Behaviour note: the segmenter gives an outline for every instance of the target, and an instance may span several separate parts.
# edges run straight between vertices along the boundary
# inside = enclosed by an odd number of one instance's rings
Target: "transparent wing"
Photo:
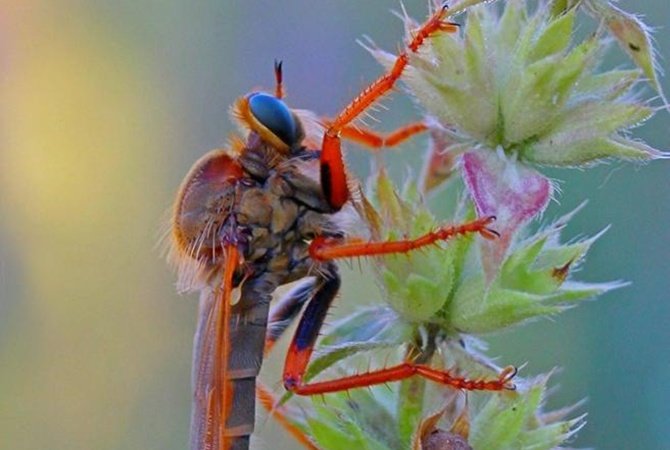
[[[201,293],[197,328],[194,340],[193,371],[192,373],[193,393],[190,446],[191,450],[222,450],[230,447],[229,441],[233,439],[227,437],[226,423],[232,413],[233,391],[232,381],[226,375],[231,344],[228,333],[229,325],[231,321],[232,278],[239,261],[237,248],[227,245],[224,271],[220,285],[203,289]]]

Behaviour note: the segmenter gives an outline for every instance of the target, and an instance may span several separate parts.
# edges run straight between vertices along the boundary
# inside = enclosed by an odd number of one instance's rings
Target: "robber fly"
[[[329,381],[307,383],[303,378],[324,318],[341,285],[334,259],[405,252],[465,233],[478,233],[487,238],[495,238],[490,216],[458,226],[446,226],[416,239],[387,242],[368,242],[349,232],[343,224],[358,214],[341,151],[341,135],[371,146],[383,146],[397,143],[426,128],[421,124],[412,124],[385,138],[352,125],[352,121],[392,88],[408,63],[408,52],[415,52],[434,33],[455,31],[455,25],[445,21],[446,7],[435,12],[417,31],[406,50],[398,55],[393,68],[370,85],[320,131],[307,116],[290,109],[283,100],[282,65],[275,63],[276,88],[274,94],[255,92],[239,98],[232,113],[248,131],[246,140],[234,142],[231,149],[211,151],[198,160],[182,182],[174,206],[171,224],[171,259],[177,267],[182,288],[200,290],[200,309],[194,345],[191,449],[247,449],[254,425],[256,382],[264,353],[287,326],[304,309],[287,355],[283,376],[284,388],[301,395],[320,394],[399,380],[416,374],[458,388],[499,390],[509,387],[512,374],[504,371],[495,381],[467,380],[412,362]],[[270,311],[271,296],[277,287],[298,280],[302,281]],[[305,138],[316,131],[322,135],[320,146]],[[268,322],[281,325],[268,328]]]

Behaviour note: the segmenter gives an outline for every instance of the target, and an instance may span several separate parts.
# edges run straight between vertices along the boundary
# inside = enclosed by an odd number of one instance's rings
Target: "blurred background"
[[[197,299],[175,294],[174,279],[156,248],[160,228],[181,179],[193,162],[207,150],[224,144],[233,127],[227,112],[236,97],[258,87],[273,88],[272,60],[283,59],[289,104],[332,116],[381,70],[355,40],[369,34],[381,47],[394,51],[402,37],[401,22],[388,12],[399,7],[397,0],[248,2],[151,0],[4,0],[0,5],[0,450],[185,449],[189,424],[191,344]],[[594,234],[608,224],[614,226],[594,247],[579,278],[592,281],[627,279],[632,285],[570,311],[554,322],[543,321],[490,337],[491,353],[507,365],[528,362],[525,375],[563,368],[553,379],[558,387],[548,403],[556,408],[587,397],[588,422],[573,446],[607,449],[662,449],[670,443],[670,269],[670,179],[667,161],[642,167],[623,163],[584,171],[555,171],[550,174],[561,181],[562,194],[544,217],[551,218],[590,198],[590,205],[576,217],[567,235]],[[646,15],[650,26],[660,27],[655,37],[667,70],[670,40],[670,8],[666,0],[620,1],[622,8]],[[670,150],[669,115],[663,112],[640,128],[636,134],[658,148]],[[386,130],[419,116],[411,103],[396,93],[387,111],[375,115]],[[420,166],[417,154],[426,142],[419,138],[403,152],[392,151],[384,158],[398,180],[409,165]],[[377,295],[374,287],[360,288],[364,276],[357,270],[346,275],[341,304],[354,305]],[[295,445],[269,422],[259,422],[261,449],[292,449]],[[369,171],[370,154],[353,150],[346,156],[361,178]],[[426,0],[404,0],[412,16],[425,17]],[[267,365],[263,378],[276,387],[280,369],[275,363]],[[615,55],[612,64],[625,64],[625,58]]]

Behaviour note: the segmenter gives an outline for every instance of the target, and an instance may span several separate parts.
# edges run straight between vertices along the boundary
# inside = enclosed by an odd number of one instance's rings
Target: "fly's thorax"
[[[238,158],[240,165],[244,168],[245,172],[255,179],[262,180],[266,180],[277,165],[286,159],[286,155],[280,152],[275,148],[262,140],[258,134],[252,131],[249,134],[247,141]]]
[[[282,284],[307,276],[311,271],[315,263],[309,257],[309,241],[318,235],[341,234],[336,223],[332,220],[333,214],[324,210],[327,206],[324,200],[319,180],[314,168],[318,163],[311,153],[302,152],[301,154],[285,159],[271,169],[266,180],[256,180],[257,186],[240,186],[236,208],[236,214],[239,226],[247,228],[250,238],[248,244],[243,251],[246,263],[254,272],[269,272],[279,275]]]
[[[290,197],[284,196],[284,188],[274,189],[284,182],[275,182],[278,178],[273,176],[265,184],[253,188],[243,187],[239,190],[235,213],[238,229],[245,232],[249,239],[243,251],[246,263],[257,266],[257,270],[268,270],[280,272],[290,271],[297,261],[308,257],[307,241],[313,237],[312,228],[303,227],[303,222],[302,218],[313,214],[309,207]],[[322,223],[327,221],[327,215],[316,213]]]
[[[267,249],[263,257],[253,261],[247,260],[247,268],[256,273],[271,273],[275,275],[279,281],[279,284],[284,284],[296,281],[314,273],[315,265],[323,265],[312,260],[309,254],[309,243],[302,240],[283,240],[279,246],[273,249]]]
[[[329,216],[327,203],[324,198],[318,175],[318,159],[314,157],[315,152],[303,149],[296,149],[295,153],[287,157],[277,157],[267,146],[257,145],[252,147],[245,148],[240,157],[240,161],[248,175],[257,185],[245,184],[240,189],[236,210],[238,223],[249,227],[254,240],[250,245],[254,247],[266,245],[260,240],[270,239],[275,247],[290,246],[292,241],[303,241],[313,238],[312,226],[308,232],[300,226],[302,216],[313,214],[320,217],[320,221],[327,222]]]
[[[236,158],[222,151],[212,151],[195,164],[183,182],[173,216],[172,258],[179,271],[182,289],[187,290],[199,287],[225,263],[224,245],[235,242],[241,252],[247,268],[254,273],[273,272],[283,279],[294,279],[306,275],[314,263],[309,259],[308,242],[317,235],[340,236],[347,234],[340,229],[340,222],[336,218],[344,213],[333,214],[323,194],[318,174],[318,153],[301,147],[288,155],[282,155],[260,141],[241,149]]]
[[[267,191],[263,186],[248,187],[243,185],[239,188],[237,203],[234,210],[234,214],[239,225],[250,227],[257,227],[269,229],[275,212],[277,201]]]

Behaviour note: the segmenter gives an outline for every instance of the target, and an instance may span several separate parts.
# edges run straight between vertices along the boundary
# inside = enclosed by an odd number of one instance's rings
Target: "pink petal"
[[[501,235],[499,239],[482,242],[482,261],[487,278],[491,280],[495,277],[517,230],[545,209],[552,195],[552,186],[548,179],[533,169],[519,162],[510,160],[501,152],[495,152],[488,150],[477,150],[466,153],[462,156],[463,177],[480,217],[495,215],[497,220],[493,226]]]
[[[424,161],[424,165],[421,176],[420,185],[423,192],[428,192],[440,185],[450,177],[456,165],[458,152],[450,151],[449,147],[451,143],[447,133],[440,125],[430,127],[430,136],[428,152]]]

